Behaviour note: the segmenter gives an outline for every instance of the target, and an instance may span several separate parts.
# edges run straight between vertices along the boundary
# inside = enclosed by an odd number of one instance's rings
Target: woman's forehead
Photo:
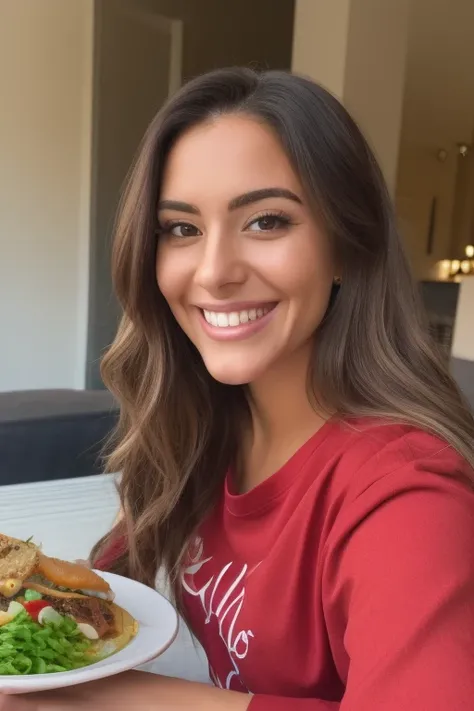
[[[167,159],[164,169],[160,199],[195,200],[211,198],[229,201],[233,198],[249,191],[275,186],[286,188],[298,194],[302,192],[300,181],[274,131],[263,123],[248,117],[228,114],[190,129],[177,140]]]

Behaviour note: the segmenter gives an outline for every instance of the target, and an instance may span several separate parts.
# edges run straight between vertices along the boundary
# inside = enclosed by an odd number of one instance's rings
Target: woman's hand
[[[14,695],[12,696],[0,694],[0,711],[35,711],[39,707],[27,697],[29,696],[20,696]]]
[[[94,682],[52,691],[19,696],[0,697],[0,711],[98,711],[135,708],[141,711],[247,711],[251,697],[245,694],[220,690],[210,686],[156,675],[144,672],[133,671]]]

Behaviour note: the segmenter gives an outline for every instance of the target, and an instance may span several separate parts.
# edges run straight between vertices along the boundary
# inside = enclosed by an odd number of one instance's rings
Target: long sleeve
[[[341,704],[328,703],[317,699],[297,699],[256,696],[250,704],[250,711],[424,711],[466,711],[474,707],[474,494],[456,481],[428,470],[425,463],[411,464],[372,482],[343,512],[326,542],[326,561],[323,585],[328,633],[336,666],[346,688]]]

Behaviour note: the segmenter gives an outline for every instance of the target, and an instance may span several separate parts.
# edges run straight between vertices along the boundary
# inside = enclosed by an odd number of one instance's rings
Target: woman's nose
[[[213,233],[209,233],[201,243],[202,247],[199,257],[199,261],[195,273],[195,282],[210,293],[220,291],[225,287],[234,284],[242,284],[246,278],[246,271],[238,241],[238,237],[215,231]]]

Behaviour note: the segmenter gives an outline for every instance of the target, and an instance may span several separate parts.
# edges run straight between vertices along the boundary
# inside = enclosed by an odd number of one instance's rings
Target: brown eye
[[[260,218],[257,222],[259,229],[263,231],[270,230],[274,229],[275,227],[279,226],[279,221],[277,217],[273,216],[265,216],[267,217]]]
[[[269,232],[284,228],[290,224],[290,220],[284,216],[273,214],[266,215],[263,215],[255,219],[248,225],[247,229],[252,232]]]
[[[187,238],[197,236],[201,234],[197,227],[189,223],[175,223],[175,224],[164,230],[174,237]]]

